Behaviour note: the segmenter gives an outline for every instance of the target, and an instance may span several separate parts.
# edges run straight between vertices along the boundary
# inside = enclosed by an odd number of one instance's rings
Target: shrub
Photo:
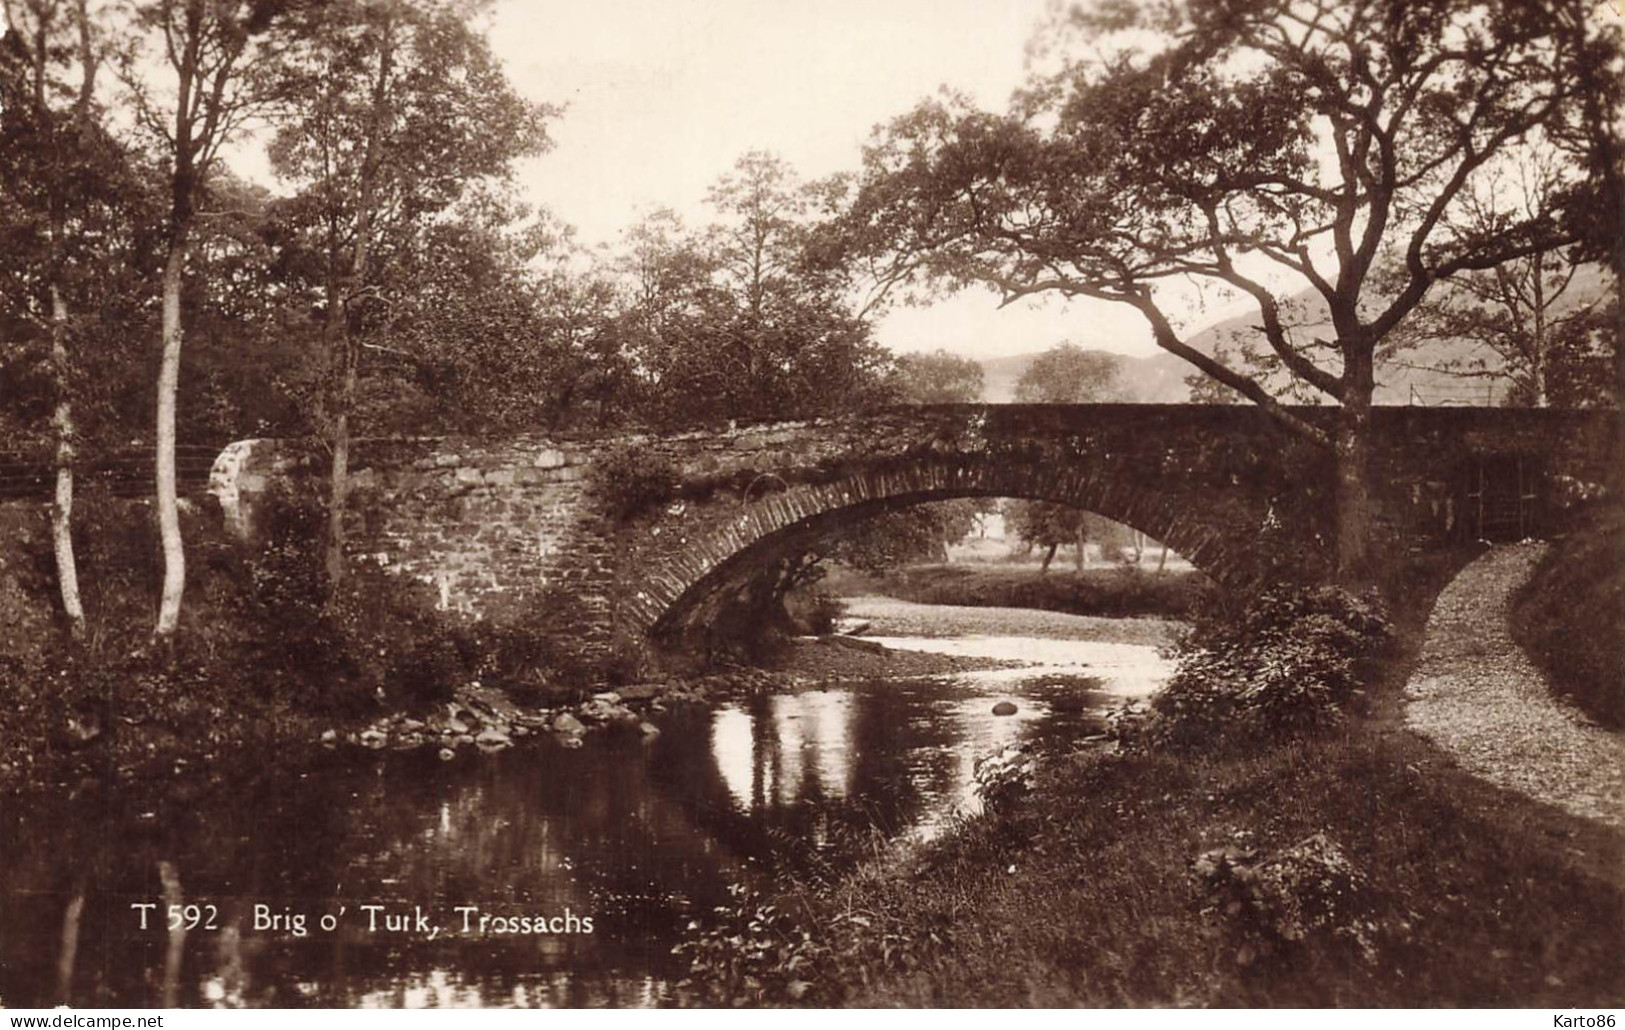
[[[728,888],[733,903],[714,907],[711,921],[690,921],[687,937],[672,950],[689,961],[689,974],[679,985],[691,1003],[703,1005],[784,1004],[802,999],[812,985],[812,967],[819,950],[810,933],[755,891],[735,883]]]
[[[591,466],[587,492],[607,515],[622,522],[647,509],[666,502],[675,497],[681,477],[679,468],[669,457],[642,445],[624,445],[615,448]]]
[[[1229,940],[1230,959],[1243,969],[1262,959],[1285,956],[1306,947],[1351,949],[1367,964],[1377,961],[1379,943],[1389,932],[1388,920],[1376,914],[1384,910],[1368,878],[1326,833],[1316,833],[1294,844],[1263,856],[1250,849],[1230,847],[1203,852],[1192,865],[1203,895],[1203,911]]]
[[[1338,588],[1326,587],[1305,590],[1285,589],[1263,594],[1234,619],[1201,622],[1183,645],[1174,675],[1141,718],[1120,718],[1112,723],[1118,740],[1194,745],[1238,733],[1276,738],[1323,730],[1337,722],[1360,693],[1392,639],[1389,622],[1376,598],[1358,596]]]
[[[358,713],[382,701],[414,708],[449,698],[453,689],[468,678],[474,664],[474,648],[466,633],[437,614],[422,588],[366,567],[354,568],[330,599],[322,550],[326,508],[313,489],[282,487],[267,496],[261,509],[259,541],[241,545],[221,560],[222,574],[239,579],[242,596],[235,600],[256,630],[253,639],[240,643],[257,653],[259,667],[302,702],[320,710]],[[218,610],[234,600],[223,596],[214,601]]]
[[[974,767],[976,791],[986,809],[992,812],[1007,811],[1030,793],[1033,785],[1034,762],[1020,744],[1011,744],[976,761]]]
[[[785,607],[797,629],[805,633],[815,635],[826,635],[834,632],[836,622],[845,616],[846,606],[843,600],[820,586],[791,591],[785,598]]]
[[[1625,599],[1625,512],[1616,507],[1599,510],[1578,521],[1573,531],[1553,544],[1529,580],[1514,598],[1512,626],[1516,639],[1547,673],[1550,684],[1605,726],[1625,728]]]

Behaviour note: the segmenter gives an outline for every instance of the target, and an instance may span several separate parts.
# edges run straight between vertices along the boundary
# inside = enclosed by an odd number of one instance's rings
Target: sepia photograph
[[[1613,1029],[1625,990],[1625,0],[0,0],[0,1003],[14,1027],[150,1027],[201,1010],[1018,1008],[1275,1014],[1290,1010],[1522,1011],[1507,1025]]]

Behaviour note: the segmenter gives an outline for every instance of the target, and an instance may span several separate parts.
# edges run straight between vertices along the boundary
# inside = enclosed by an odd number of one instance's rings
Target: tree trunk
[[[335,296],[333,278],[329,277],[328,317],[338,319],[336,339],[341,349],[342,375],[335,422],[330,483],[325,562],[330,603],[344,579],[345,528],[344,517],[348,491],[348,473],[350,442],[350,417],[357,383],[359,350],[349,312],[350,299],[366,286],[374,228],[377,182],[380,172],[393,63],[393,21],[385,7],[377,71],[373,84],[364,154],[360,176],[353,255],[346,288],[348,296]]]
[[[53,416],[56,439],[55,461],[56,471],[55,493],[51,519],[53,547],[63,608],[69,623],[70,637],[77,642],[85,636],[85,616],[80,596],[71,531],[74,493],[74,434],[66,341],[67,308],[59,287],[54,281],[50,288],[52,307],[51,347],[57,398]]]
[[[1606,193],[1617,201],[1615,216],[1617,224],[1615,244],[1609,258],[1615,278],[1615,297],[1613,326],[1616,422],[1616,435],[1611,488],[1616,506],[1625,509],[1625,183],[1620,182],[1621,175],[1616,171],[1611,184],[1613,188]],[[1613,149],[1617,155],[1619,149],[1617,145]]]
[[[85,903],[85,890],[82,882],[64,910],[60,947],[58,955],[56,995],[58,1005],[68,1006],[72,1000],[72,989],[81,932],[82,915]]]
[[[1076,552],[1074,562],[1075,573],[1081,575],[1084,569],[1086,544],[1087,537],[1085,527],[1080,523],[1076,533]]]
[[[1156,573],[1160,574],[1164,572],[1166,563],[1168,557],[1169,549],[1167,543],[1161,543],[1159,559]]]
[[[177,629],[184,586],[185,560],[179,521],[176,475],[176,411],[182,336],[180,297],[185,259],[186,237],[184,228],[176,228],[163,275],[162,300],[162,357],[158,385],[156,439],[156,493],[164,567],[160,610],[155,633],[160,638],[171,638]]]
[[[330,601],[343,581],[345,538],[344,519],[347,497],[350,442],[349,416],[356,386],[356,361],[346,332],[341,343],[343,368],[337,415],[333,431],[332,454],[325,563]]]
[[[1347,387],[1336,425],[1334,447],[1336,474],[1336,573],[1338,582],[1350,586],[1367,586],[1373,581],[1371,545],[1372,505],[1370,489],[1371,425],[1371,402],[1374,386],[1371,349],[1354,346],[1345,349],[1345,381]]]
[[[1042,563],[1040,573],[1042,575],[1046,574],[1055,555],[1059,546],[1058,543],[1050,543]]]

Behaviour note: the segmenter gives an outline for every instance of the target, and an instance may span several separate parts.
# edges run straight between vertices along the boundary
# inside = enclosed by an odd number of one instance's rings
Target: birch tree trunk
[[[74,470],[75,448],[66,338],[68,312],[59,285],[53,281],[50,288],[52,311],[51,347],[57,394],[53,420],[56,437],[55,460],[55,490],[51,516],[53,550],[57,569],[61,598],[73,641],[83,640],[86,622],[78,585],[76,562],[71,532],[74,494]]]
[[[176,412],[182,336],[180,297],[185,259],[186,237],[184,227],[176,226],[163,276],[162,299],[162,355],[158,385],[156,435],[156,494],[164,568],[160,608],[155,634],[162,639],[171,638],[178,626],[185,576],[185,558],[179,521],[176,473]]]

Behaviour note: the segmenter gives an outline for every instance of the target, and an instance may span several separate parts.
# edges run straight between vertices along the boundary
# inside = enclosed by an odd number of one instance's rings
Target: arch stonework
[[[1269,514],[1268,504],[1243,494],[1217,500],[1202,513],[1183,510],[1189,501],[1168,490],[1125,481],[1110,469],[1054,468],[1043,462],[1004,463],[934,459],[860,472],[837,481],[793,487],[764,495],[704,535],[687,537],[682,551],[645,572],[641,585],[631,591],[624,608],[625,630],[636,635],[657,634],[681,621],[688,608],[711,592],[738,582],[764,561],[801,552],[828,535],[879,514],[924,503],[973,497],[1010,498],[1058,503],[1097,513],[1139,530],[1168,545],[1219,582],[1245,580],[1254,566],[1253,538],[1226,534],[1225,523],[1261,526]]]

